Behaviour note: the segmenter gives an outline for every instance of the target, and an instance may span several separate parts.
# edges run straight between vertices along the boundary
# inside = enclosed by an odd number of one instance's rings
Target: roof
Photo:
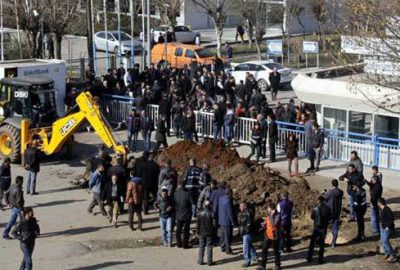
[[[1,79],[1,82],[10,85],[27,86],[31,86],[32,84],[37,85],[41,85],[54,83],[54,81],[50,79],[42,77],[18,77],[14,78],[5,78]]]
[[[186,44],[177,42],[174,42],[170,43],[166,43],[168,44],[167,47],[179,47],[191,49],[195,50],[202,49],[207,49],[206,47],[197,45],[190,44]],[[165,46],[164,42],[163,44],[157,44],[152,47],[160,46],[164,47]]]
[[[273,60],[256,60],[252,61],[244,62],[246,63],[257,64],[262,65],[271,63],[275,63],[274,62]]]

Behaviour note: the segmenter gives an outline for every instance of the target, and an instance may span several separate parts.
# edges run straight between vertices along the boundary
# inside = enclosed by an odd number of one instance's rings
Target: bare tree
[[[69,23],[76,17],[76,12],[78,1],[76,0],[48,0],[50,3],[47,5],[45,10],[44,10],[50,30],[54,33],[56,41],[56,55],[55,55],[57,59],[61,59],[61,53],[62,41],[63,37],[66,33],[67,28]]]
[[[217,42],[217,52],[218,56],[221,56],[222,38],[223,34],[223,30],[227,17],[227,13],[232,4],[232,0],[192,0],[194,4],[201,8],[205,10],[207,14],[211,17],[213,21],[216,34]]]
[[[177,17],[180,16],[181,8],[184,3],[184,0],[152,0],[152,3],[155,8],[158,8],[161,16],[161,18],[164,24],[168,25],[172,33],[172,36],[174,40],[175,38],[175,27],[177,24]]]
[[[316,20],[318,25],[318,29],[319,41],[322,42],[323,49],[326,50],[326,40],[325,25],[327,21],[329,12],[328,4],[326,0],[312,0],[311,5],[311,10],[313,15]]]
[[[296,19],[302,30],[303,39],[305,39],[305,27],[303,22],[301,16],[304,11],[305,7],[302,5],[302,1],[300,0],[288,0],[287,6],[287,10],[289,19],[289,30],[291,22],[295,19],[295,21]]]
[[[4,5],[10,7],[10,10],[17,19],[17,23],[19,24],[19,28],[27,34],[28,40],[29,49],[31,58],[37,58],[37,37],[40,30],[40,16],[35,16],[35,14],[42,14],[45,9],[47,5],[46,1],[42,1],[36,0],[37,1],[14,0],[7,0]]]
[[[360,93],[370,102],[379,108],[394,113],[400,113],[398,96],[400,89],[400,8],[399,0],[387,0],[384,3],[378,0],[354,0],[346,2],[342,1],[343,9],[341,19],[344,26],[338,27],[337,32],[341,35],[352,36],[351,39],[352,46],[364,51],[364,69],[368,71],[365,76],[364,82],[374,86],[374,91],[383,93],[381,98],[375,98],[371,97],[371,93],[364,91],[354,83],[354,90]],[[341,53],[338,58],[341,64],[352,64],[360,62],[360,58],[353,54],[349,54]]]

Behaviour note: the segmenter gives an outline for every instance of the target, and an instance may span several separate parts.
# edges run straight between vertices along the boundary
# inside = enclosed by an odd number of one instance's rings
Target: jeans
[[[255,153],[256,155],[256,160],[259,161],[260,157],[260,145],[258,144],[251,143],[250,148],[251,146],[251,152],[249,156],[246,158],[251,159],[252,155],[253,157]]]
[[[324,246],[326,234],[326,229],[316,228],[314,228],[312,234],[310,241],[307,259],[310,260],[312,260],[314,249],[315,245],[318,239],[319,250],[318,257],[318,261],[321,262],[323,261],[324,255]]]
[[[128,208],[129,210],[128,223],[131,230],[135,229],[134,228],[134,214],[136,213],[138,220],[138,228],[141,229],[142,227],[142,206],[141,204],[137,205],[133,204],[129,204]]]
[[[221,251],[227,253],[232,252],[231,246],[232,238],[232,227],[228,226],[221,226],[220,229],[221,233],[220,242]]]
[[[381,241],[383,245],[384,251],[385,254],[388,255],[395,257],[395,253],[390,242],[390,238],[392,231],[393,230],[382,228],[381,229]]]
[[[92,192],[93,196],[92,202],[90,204],[88,210],[89,213],[92,213],[93,209],[96,205],[98,205],[101,213],[102,215],[106,215],[106,212],[104,206],[103,200],[101,199],[101,195],[97,193]]]
[[[176,223],[177,226],[176,231],[176,236],[177,246],[180,247],[188,247],[188,243],[190,234],[190,220],[181,220],[183,221],[177,220]],[[183,240],[182,237],[182,231],[183,233]]]
[[[193,141],[193,132],[184,132],[184,139],[189,141]]]
[[[276,267],[280,267],[280,241],[279,239],[275,240],[271,240],[264,237],[263,245],[262,250],[262,259],[260,265],[261,267],[265,268],[267,264],[269,248],[272,247],[273,249],[275,260],[275,265]]]
[[[207,263],[209,264],[213,261],[212,256],[213,258],[213,237],[211,236],[199,236],[199,246],[198,261],[199,263],[203,263],[204,254],[205,250],[205,247],[207,247]]]
[[[128,132],[128,148],[134,150],[132,151],[136,151],[138,136],[138,132]],[[132,137],[133,139],[133,144],[131,144],[132,142]]]
[[[332,237],[333,235],[331,245],[336,245],[336,243],[338,236],[339,228],[340,218],[339,218],[332,220]]]
[[[285,247],[287,251],[291,250],[292,244],[291,230],[292,224],[289,222],[287,222],[288,224],[283,225],[282,228],[283,229],[282,234],[282,241],[281,250],[284,250]]]
[[[243,246],[243,250],[244,260],[243,264],[246,265],[250,265],[250,262],[253,261],[257,261],[257,255],[256,251],[253,246],[252,241],[252,235],[250,234],[244,234],[243,236],[242,234]]]
[[[197,206],[199,195],[199,194],[198,190],[192,190],[190,193],[191,198],[193,203],[192,206],[192,214],[194,218],[197,216]]]
[[[142,130],[141,132],[142,138],[143,136],[145,151],[150,151],[151,141],[151,132],[146,130]]]
[[[371,205],[370,213],[371,221],[371,229],[373,234],[379,234],[380,232],[380,227],[379,208]]]
[[[365,206],[367,205],[358,205],[354,207],[354,210],[356,214],[357,223],[358,231],[358,237],[364,237],[365,235],[365,223],[364,219],[367,207]]]
[[[351,194],[349,196],[349,203],[350,219],[353,220],[355,219],[355,217],[354,205],[355,199],[355,195]]]
[[[233,129],[234,127],[230,125],[225,125],[225,138],[228,144],[229,143],[230,143],[233,137]]]
[[[161,237],[163,241],[163,245],[164,244],[170,245],[172,241],[171,231],[172,229],[172,217],[170,217],[164,218],[160,217],[160,221]]]
[[[36,186],[37,174],[39,173],[30,171],[28,172],[27,183],[27,187],[26,191],[31,194],[36,192]]]
[[[34,248],[35,242],[31,243],[23,242],[21,240],[20,245],[21,250],[23,253],[23,259],[21,263],[20,270],[32,270],[32,255]]]
[[[215,125],[214,123],[213,128],[213,134],[214,140],[221,139],[221,134],[222,126],[218,125]]]
[[[10,234],[11,229],[15,224],[17,220],[17,217],[20,221],[22,217],[21,210],[17,208],[13,207],[11,210],[11,215],[9,220],[7,224],[4,229],[3,233],[3,237],[9,237],[9,232]]]

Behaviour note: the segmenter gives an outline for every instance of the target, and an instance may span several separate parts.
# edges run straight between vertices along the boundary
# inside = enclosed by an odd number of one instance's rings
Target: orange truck
[[[183,68],[185,64],[189,67],[192,61],[197,61],[198,65],[210,65],[215,58],[215,54],[211,53],[207,48],[201,46],[188,44],[176,43],[167,43],[167,45],[163,44],[158,44],[154,46],[151,52],[152,62],[155,63],[163,63],[167,58],[167,62],[171,64],[174,67],[179,68]],[[229,61],[226,59],[222,59],[224,63],[224,66],[229,66]]]

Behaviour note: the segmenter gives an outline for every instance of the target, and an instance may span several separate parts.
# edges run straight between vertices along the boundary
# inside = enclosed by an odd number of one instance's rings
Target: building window
[[[374,131],[375,135],[382,137],[396,139],[400,138],[399,137],[399,118],[386,116],[379,115],[375,115],[374,127]]]
[[[323,127],[326,129],[330,129],[342,131],[346,131],[346,127],[347,123],[346,118],[346,111],[344,110],[330,108],[324,107],[323,123]]]
[[[373,131],[372,124],[372,114],[360,112],[349,111],[349,132],[357,133],[367,135],[371,135]]]

